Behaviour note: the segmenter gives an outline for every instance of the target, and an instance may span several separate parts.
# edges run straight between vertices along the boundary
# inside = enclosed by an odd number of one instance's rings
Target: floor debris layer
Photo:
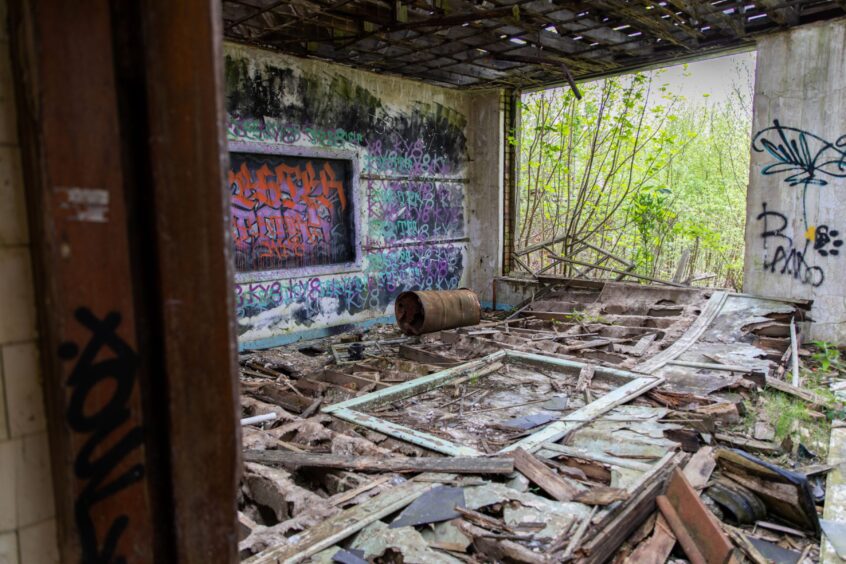
[[[831,421],[844,415],[838,395],[846,379],[829,364],[813,364],[820,355],[811,343],[803,343],[801,328],[810,304],[693,288],[557,280],[551,290],[508,313],[484,312],[480,324],[414,337],[403,336],[396,327],[384,325],[320,340],[241,354],[242,418],[266,415],[266,420],[243,425],[244,470],[238,502],[242,560],[251,564],[285,562],[797,562],[840,562],[843,539],[826,537],[843,530],[846,500],[840,495],[843,429],[837,421],[829,443]],[[803,416],[786,425],[778,412],[783,404]]]

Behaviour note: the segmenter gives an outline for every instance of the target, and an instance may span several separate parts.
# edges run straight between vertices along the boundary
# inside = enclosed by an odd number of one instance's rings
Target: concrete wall
[[[8,37],[4,24],[0,28],[0,564],[44,564],[58,561],[54,504],[40,366],[36,342],[35,293],[33,287],[30,251],[17,131]],[[6,2],[0,0],[0,22],[5,22]]]
[[[472,94],[468,128],[471,140],[470,184],[467,190],[467,229],[469,236],[468,261],[466,286],[478,292],[484,305],[489,305],[493,297],[493,277],[502,275],[503,237],[503,185],[504,114],[502,110],[503,96],[500,91]]]
[[[412,289],[452,289],[468,285],[490,299],[490,277],[498,271],[501,212],[501,127],[498,92],[467,93],[232,44],[226,46],[226,104],[230,149],[237,152],[270,153],[318,158],[353,158],[360,173],[359,184],[350,186],[343,203],[336,198],[337,184],[331,189],[314,183],[315,194],[330,194],[328,199],[303,200],[297,210],[276,208],[278,227],[270,228],[261,214],[269,211],[257,175],[231,170],[229,186],[232,196],[232,234],[240,257],[261,252],[260,262],[282,256],[280,264],[290,265],[312,250],[304,246],[307,237],[291,237],[302,223],[318,235],[306,244],[323,245],[333,235],[342,206],[352,206],[357,227],[358,260],[345,264],[245,270],[242,260],[236,278],[240,346],[269,346],[299,338],[314,337],[361,322],[389,319],[393,312],[393,301],[400,292]],[[289,188],[275,174],[273,190],[289,200]]]
[[[747,208],[746,248],[744,290],[750,293],[783,297],[813,299],[811,337],[846,344],[846,248],[843,243],[846,227],[846,64],[846,21],[839,20],[799,28],[759,39],[754,105],[752,152]]]

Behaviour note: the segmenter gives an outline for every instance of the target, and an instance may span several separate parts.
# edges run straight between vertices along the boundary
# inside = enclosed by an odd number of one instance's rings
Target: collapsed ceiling
[[[297,55],[320,58],[359,68],[400,75],[444,86],[478,88],[496,87],[517,88],[536,87],[599,76],[750,45],[757,34],[846,15],[846,0],[827,1],[809,0],[664,0],[595,0],[590,2],[535,0],[305,0],[223,0],[224,33],[228,39]]]

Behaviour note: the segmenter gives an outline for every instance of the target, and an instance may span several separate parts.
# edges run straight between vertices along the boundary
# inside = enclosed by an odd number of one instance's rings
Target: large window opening
[[[745,208],[748,174],[755,53],[750,52],[580,84],[584,99],[578,101],[568,87],[526,93],[521,96],[516,194],[517,225],[514,234],[515,270],[534,274],[660,280],[740,289],[743,269]]]
[[[355,264],[357,257],[357,242],[354,197],[355,168],[353,160],[318,156],[297,156],[257,152],[231,151],[228,176],[231,198],[231,226],[235,247],[236,270],[240,273],[321,267]]]

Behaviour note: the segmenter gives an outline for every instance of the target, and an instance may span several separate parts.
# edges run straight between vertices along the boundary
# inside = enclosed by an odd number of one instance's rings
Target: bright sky
[[[690,103],[718,103],[726,99],[735,87],[745,88],[750,94],[754,76],[756,53],[752,51],[739,54],[725,56],[689,63],[686,70],[684,65],[678,65],[666,68],[660,75],[658,79],[659,83],[669,83],[671,91],[685,96]],[[709,97],[705,98],[706,93]]]

